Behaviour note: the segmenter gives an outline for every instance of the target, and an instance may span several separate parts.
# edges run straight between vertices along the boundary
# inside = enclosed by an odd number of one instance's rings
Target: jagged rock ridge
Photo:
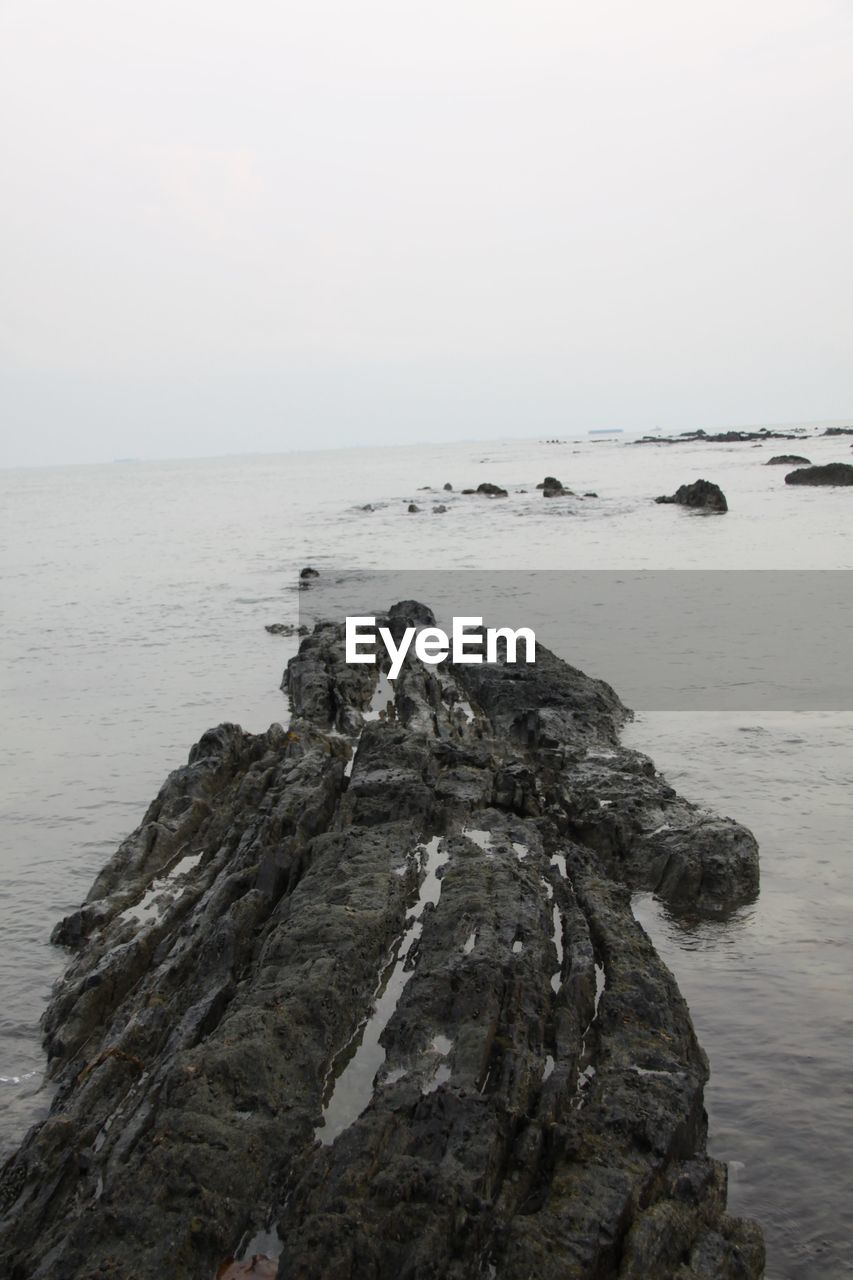
[[[45,1041],[57,1094],[49,1119],[32,1130],[0,1176],[0,1243],[9,1279],[210,1277],[262,1227],[276,1224],[279,1277],[554,1277],[686,1280],[760,1276],[764,1251],[757,1227],[725,1214],[725,1169],[707,1157],[703,1090],[708,1068],[677,986],[630,912],[631,888],[655,889],[676,909],[721,911],[757,892],[757,849],[749,831],[677,798],[645,757],[618,745],[626,711],[613,691],[539,648],[536,666],[425,667],[410,661],[393,688],[370,667],[344,664],[342,629],[322,624],[303,643],[286,676],[294,719],[257,736],[229,724],[205,734],[104,869],[82,908],[57,926],[56,939],[77,952],[45,1016]],[[432,617],[410,601],[390,611],[391,629]]]

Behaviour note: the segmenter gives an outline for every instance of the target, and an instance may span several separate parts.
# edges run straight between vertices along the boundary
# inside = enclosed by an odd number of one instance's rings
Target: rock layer
[[[708,1068],[682,996],[631,912],[631,889],[655,890],[677,911],[725,911],[757,893],[757,847],[748,831],[677,798],[646,757],[618,745],[626,710],[614,692],[538,647],[536,666],[405,667],[394,687],[371,667],[344,664],[342,628],[323,623],[304,640],[286,675],[293,721],[255,736],[227,724],[205,734],[98,877],[85,904],[57,927],[55,938],[77,953],[44,1016],[45,1042],[57,1093],[49,1118],[31,1132],[0,1174],[0,1244],[9,1280],[152,1280],[276,1273],[256,1242],[266,1230],[281,1278],[506,1277],[722,1280],[762,1275],[763,1247],[757,1226],[725,1214],[725,1168],[707,1157],[703,1094]],[[409,602],[390,611],[391,630],[432,621],[428,610]]]

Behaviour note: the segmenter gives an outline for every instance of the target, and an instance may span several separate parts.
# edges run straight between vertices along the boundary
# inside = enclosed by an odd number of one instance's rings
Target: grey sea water
[[[555,445],[516,441],[2,472],[0,476],[2,719],[0,738],[0,1157],[46,1107],[37,1019],[66,958],[48,943],[53,923],[82,900],[104,859],[137,822],[165,776],[207,727],[227,719],[256,731],[288,715],[278,682],[296,642],[268,635],[264,623],[297,621],[296,573],[303,564],[361,569],[853,569],[853,490],[789,489],[783,469],[762,465],[791,444],[638,446],[622,440]],[[712,1065],[708,1099],[713,1153],[730,1164],[732,1209],[761,1219],[769,1241],[769,1277],[782,1280],[853,1275],[853,1099],[847,1065],[853,1027],[853,882],[850,847],[853,812],[853,714],[829,712],[735,712],[641,712],[625,733],[626,742],[648,752],[679,790],[751,825],[762,846],[762,889],[758,903],[716,924],[675,922],[649,897],[634,907],[680,981]],[[731,505],[726,517],[705,519],[648,500],[700,475],[722,484]],[[849,439],[820,437],[795,448],[817,461],[848,460]],[[548,473],[597,498],[544,500],[534,485]],[[484,479],[509,487],[511,498],[492,501],[462,497],[458,491]]]

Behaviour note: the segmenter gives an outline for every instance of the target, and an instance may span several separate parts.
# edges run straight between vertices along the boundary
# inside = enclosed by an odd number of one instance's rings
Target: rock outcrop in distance
[[[724,513],[728,511],[728,505],[725,496],[719,486],[702,478],[692,483],[681,485],[672,496],[660,496],[655,499],[656,504],[675,504],[715,513]]]
[[[714,433],[708,433],[701,429],[679,433],[673,436],[646,435],[632,442],[636,445],[649,444],[676,444],[693,442],[712,443],[759,443],[770,439],[793,440],[802,439],[803,432],[782,432],[763,428],[756,431],[730,430]],[[841,429],[831,429],[824,434],[831,434]]]
[[[753,1280],[763,1273],[763,1243],[756,1225],[727,1215],[725,1167],[707,1156],[703,1091],[709,1067],[674,979],[631,912],[631,890],[653,890],[676,912],[725,912],[758,892],[757,845],[748,830],[680,799],[644,756],[618,743],[627,712],[614,691],[539,647],[536,665],[406,666],[393,686],[370,665],[345,665],[343,628],[326,622],[304,639],[286,674],[293,720],[255,735],[227,723],[205,734],[98,876],[85,904],[56,927],[55,939],[76,953],[43,1018],[44,1038],[56,1094],[48,1120],[34,1127],[0,1173],[0,1247],[6,1280],[195,1280],[263,1274],[302,1280],[417,1277],[564,1280]],[[433,621],[425,607],[407,601],[389,611],[391,630]]]
[[[812,465],[809,459],[795,454],[782,454],[770,458],[764,465],[787,465],[808,466]]]
[[[844,486],[853,484],[853,464],[834,462],[826,464],[799,468],[785,476],[785,483],[792,485],[811,485]]]

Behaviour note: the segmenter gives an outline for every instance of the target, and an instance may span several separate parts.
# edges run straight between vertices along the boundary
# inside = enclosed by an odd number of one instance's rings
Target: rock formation
[[[704,479],[700,479],[692,483],[680,486],[672,496],[659,496],[654,501],[659,504],[676,504],[715,513],[725,513],[728,509],[726,498],[719,486]]]
[[[802,439],[802,431],[784,432],[762,428],[756,431],[749,431],[733,429],[715,433],[708,433],[701,429],[679,433],[674,436],[646,435],[630,443],[637,444],[676,444],[693,442],[710,443],[761,443],[770,439],[793,440]],[[830,434],[839,429],[830,429],[824,434]]]
[[[748,830],[680,799],[643,755],[618,745],[626,710],[614,692],[539,647],[535,666],[406,666],[393,686],[370,665],[345,665],[342,628],[326,622],[304,639],[286,674],[293,720],[256,736],[226,724],[205,734],[98,876],[85,904],[56,927],[55,938],[75,955],[44,1016],[44,1039],[56,1092],[49,1118],[33,1129],[0,1173],[0,1248],[6,1280],[213,1280],[214,1276],[336,1277],[539,1280],[753,1280],[762,1274],[763,1246],[757,1226],[727,1215],[725,1167],[707,1157],[703,1091],[709,1068],[676,983],[631,913],[631,889],[655,890],[674,910],[722,912],[757,892],[757,848]],[[429,611],[408,601],[388,614],[391,630],[432,622]]]
[[[786,475],[785,480],[786,484],[795,485],[811,485],[844,486],[853,484],[853,464],[834,462],[827,464],[800,468]]]
[[[764,465],[781,465],[812,466],[810,460],[802,456],[791,454],[782,454],[770,458]]]
[[[568,489],[556,478],[552,476],[547,476],[544,481],[537,484],[536,488],[542,490],[543,497],[548,498],[556,496],[571,496],[572,491]]]

